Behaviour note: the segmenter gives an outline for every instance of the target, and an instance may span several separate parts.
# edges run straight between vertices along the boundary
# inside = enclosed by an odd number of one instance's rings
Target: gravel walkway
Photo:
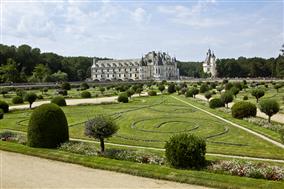
[[[15,188],[19,189],[20,188],[48,188],[52,189],[59,188],[63,189],[64,188],[117,188],[164,188],[187,189],[206,189],[206,187],[159,180],[140,177],[114,172],[94,169],[85,167],[78,165],[44,159],[10,152],[0,151],[0,168],[1,172],[0,179],[1,189]]]

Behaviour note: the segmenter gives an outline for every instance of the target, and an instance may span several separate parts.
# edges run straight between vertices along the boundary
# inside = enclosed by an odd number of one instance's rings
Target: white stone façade
[[[148,53],[140,59],[133,59],[111,60],[101,60],[93,59],[93,64],[91,68],[91,72],[92,80],[103,81],[113,81],[118,80],[116,81],[139,80],[175,80],[179,79],[179,71],[177,67],[177,62],[175,58],[171,58],[167,53],[155,52],[153,51]]]
[[[213,78],[217,77],[216,62],[216,58],[213,52],[212,53],[210,49],[209,49],[207,53],[206,54],[206,58],[204,62],[203,63],[203,72],[206,73],[211,74],[209,75]]]

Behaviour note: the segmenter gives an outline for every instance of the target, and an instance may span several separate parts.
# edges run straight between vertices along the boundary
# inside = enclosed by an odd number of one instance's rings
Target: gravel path
[[[206,187],[198,186],[166,181],[162,180],[158,180],[140,177],[114,172],[94,169],[85,167],[78,165],[44,159],[10,152],[0,151],[0,168],[1,172],[0,179],[1,189],[16,188],[30,188],[28,189],[37,188],[69,188],[123,188],[165,188],[188,189],[206,189]]]
[[[284,123],[284,115],[282,113],[278,113],[274,115],[271,118],[271,120],[276,122],[283,123]],[[268,117],[265,113],[261,112],[259,108],[257,108],[257,115],[255,116],[267,119]],[[197,98],[201,100],[209,101],[204,97],[206,96],[199,94],[195,96]],[[228,104],[229,108],[231,108],[232,107],[234,103],[232,102]]]

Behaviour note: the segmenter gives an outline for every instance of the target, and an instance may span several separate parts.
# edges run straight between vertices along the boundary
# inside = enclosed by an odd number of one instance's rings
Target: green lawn
[[[84,122],[99,113],[110,115],[114,118],[120,127],[119,133],[108,140],[108,142],[141,146],[145,146],[163,148],[165,143],[172,135],[183,132],[192,133],[207,139],[207,152],[248,156],[284,159],[284,150],[269,143],[257,137],[198,110],[191,107],[167,95],[162,95],[155,97],[147,97],[133,98],[130,103],[123,104],[68,106],[63,108],[68,120],[70,136],[74,138],[79,138],[90,139],[84,136]],[[5,118],[0,121],[0,130],[9,129],[21,131],[26,131],[29,117],[32,110],[28,110],[22,111],[18,110],[5,114]],[[179,98],[190,100],[180,96]]]

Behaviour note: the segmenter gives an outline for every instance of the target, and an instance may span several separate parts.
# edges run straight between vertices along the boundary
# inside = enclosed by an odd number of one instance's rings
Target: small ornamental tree
[[[159,90],[162,94],[165,89],[165,86],[162,84],[161,83],[158,87]]]
[[[71,87],[70,83],[66,82],[65,82],[61,84],[61,89],[66,90],[70,90],[71,88]]]
[[[204,95],[207,100],[210,101],[208,100],[212,97],[212,93],[208,91],[204,94]]]
[[[231,111],[232,109],[232,116],[235,118],[239,118],[239,119],[247,117],[255,117],[257,112],[257,109],[255,105],[249,102],[243,101],[239,101],[241,102],[237,102],[232,106]]]
[[[272,121],[271,120],[271,117],[275,114],[279,112],[280,108],[279,104],[276,100],[272,99],[268,99],[264,100],[261,100],[259,104],[260,111],[264,113],[268,116],[268,122]]]
[[[48,92],[48,88],[46,87],[43,88],[39,90],[42,92],[42,95]]]
[[[49,148],[53,148],[57,147],[61,144],[69,140],[68,125],[66,117],[64,113],[58,105],[51,103],[49,104],[44,104],[40,106],[35,109],[30,117],[28,126],[27,139],[28,137],[27,145],[33,147]]]
[[[222,90],[224,89],[223,86],[217,86],[216,88],[219,93],[221,94]]]
[[[4,113],[8,113],[9,111],[9,107],[8,103],[4,101],[0,101],[0,109],[2,109]]]
[[[135,91],[131,88],[127,90],[126,93],[129,98],[133,97],[131,96],[134,95]]]
[[[206,145],[205,140],[201,138],[194,135],[191,135],[183,133],[184,134],[179,134],[174,136],[170,138],[170,140],[166,142],[165,147],[165,155],[168,162],[169,162],[171,166],[178,168],[196,168],[198,169],[203,167],[206,163],[205,157],[206,149]]]
[[[37,95],[34,93],[30,92],[26,94],[24,100],[28,102],[29,102],[29,107],[31,110],[33,102],[35,102],[37,98]]]
[[[198,89],[194,87],[194,88],[191,89],[193,96],[194,99],[195,97],[199,92],[199,90]]]
[[[84,91],[81,93],[81,97],[84,98],[91,98],[91,93],[88,91]]]
[[[225,90],[228,91],[233,87],[233,84],[229,82],[230,83],[225,84]]]
[[[227,109],[228,108],[228,104],[233,101],[234,98],[231,92],[226,92],[221,95],[221,100],[222,100],[224,104],[226,104]]]
[[[4,99],[5,97],[5,95],[8,94],[8,89],[6,88],[1,88],[0,91],[0,95],[1,93]]]
[[[185,97],[193,97],[193,93],[192,90],[187,90],[185,94]]]
[[[148,95],[151,96],[157,96],[157,92],[153,90],[149,90],[151,91],[148,91]]]
[[[138,87],[135,92],[138,94],[140,95],[138,96],[140,96],[143,90],[143,88],[139,87]]]
[[[104,87],[99,87],[99,89],[102,95],[103,93],[104,95],[105,89]]]
[[[174,83],[170,83],[168,86],[168,93],[172,94],[172,93],[176,92],[176,87]]]
[[[232,94],[233,94],[236,98],[238,93],[239,93],[240,89],[234,86],[234,88],[233,86],[230,90]]]
[[[104,138],[105,139],[110,137],[117,132],[119,128],[115,122],[109,117],[102,115],[97,115],[96,117],[86,122],[85,127],[85,135],[91,137],[98,139],[100,141],[101,153],[103,154],[105,150],[104,142]]]
[[[275,86],[274,84],[274,89],[278,90],[277,91],[278,94],[279,90],[282,86],[281,84],[276,84]]]
[[[254,89],[251,91],[251,95],[255,97],[258,104],[259,98],[260,98],[264,96],[265,94],[264,90],[260,89]]]

